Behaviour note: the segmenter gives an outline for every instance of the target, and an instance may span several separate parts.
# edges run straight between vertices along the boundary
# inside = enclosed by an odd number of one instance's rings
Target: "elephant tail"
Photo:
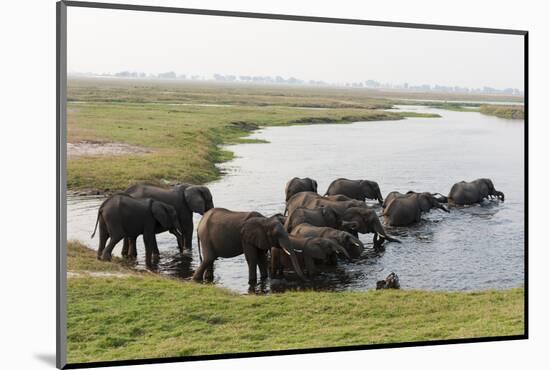
[[[200,238],[198,232],[197,233],[197,237],[198,251],[201,264],[203,260],[202,258],[201,247]]]
[[[96,222],[93,233],[92,232],[91,239],[93,239],[96,233],[97,229],[97,228],[101,214],[101,208],[98,212],[98,216],[97,217]]]

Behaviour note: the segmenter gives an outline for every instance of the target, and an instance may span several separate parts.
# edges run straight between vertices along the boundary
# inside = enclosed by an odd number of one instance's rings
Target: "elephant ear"
[[[240,230],[242,244],[251,246],[261,249],[268,249],[272,247],[264,228],[264,227],[257,217],[246,220]]]
[[[192,212],[198,213],[202,215],[207,211],[207,203],[203,194],[203,191],[200,186],[190,186],[185,189],[184,194],[185,200],[188,206]]]
[[[491,180],[487,179],[483,179],[480,184],[479,189],[480,192],[483,197],[484,197],[488,196],[491,192],[492,183]]]
[[[165,205],[160,202],[154,201],[153,201],[151,206],[151,210],[154,218],[162,227],[166,229],[170,227],[170,217],[167,209]]]

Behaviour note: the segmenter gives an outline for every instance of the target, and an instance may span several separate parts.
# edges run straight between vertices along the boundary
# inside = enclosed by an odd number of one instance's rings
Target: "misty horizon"
[[[371,80],[389,84],[460,86],[477,89],[485,87],[524,90],[524,59],[523,36],[511,35],[337,24],[179,14],[149,13],[118,10],[70,8],[68,12],[68,68],[69,72],[114,73],[125,71],[157,74],[172,71],[188,75],[211,76],[215,74],[261,76],[277,76],[292,77],[306,81],[317,80],[332,84],[343,84]]]

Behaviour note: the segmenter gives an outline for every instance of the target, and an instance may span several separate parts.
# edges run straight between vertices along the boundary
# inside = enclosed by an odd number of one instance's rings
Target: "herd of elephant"
[[[100,205],[92,239],[99,227],[98,259],[110,261],[113,248],[123,239],[122,257],[137,258],[136,241],[138,236],[143,235],[147,267],[159,262],[159,253],[155,235],[167,231],[176,236],[180,253],[189,253],[192,247],[193,213],[203,215],[196,231],[201,262],[193,276],[195,281],[213,280],[214,261],[219,258],[232,258],[244,253],[248,267],[248,283],[253,287],[257,282],[257,269],[261,280],[267,279],[269,269],[272,277],[284,276],[284,271],[294,270],[301,279],[307,280],[307,276],[313,276],[324,266],[335,266],[339,258],[355,260],[363,253],[364,247],[357,234],[373,233],[373,247],[379,251],[385,241],[400,242],[386,233],[380,217],[387,226],[408,226],[420,221],[422,214],[436,208],[448,212],[446,205],[471,205],[490,198],[504,201],[504,194],[496,189],[490,179],[478,179],[471,182],[462,181],[453,185],[447,197],[437,193],[408,191],[405,195],[393,190],[384,199],[377,183],[369,180],[352,180],[341,178],[333,181],[324,195],[319,195],[316,181],[309,178],[292,178],[285,187],[286,205],[284,212],[267,217],[257,212],[239,212],[214,207],[212,195],[206,186],[183,184],[168,188],[145,184],[137,184],[124,191],[112,195]],[[382,207],[366,203],[366,199],[377,200]]]

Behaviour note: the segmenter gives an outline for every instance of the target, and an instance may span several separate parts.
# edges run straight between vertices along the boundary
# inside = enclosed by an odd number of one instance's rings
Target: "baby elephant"
[[[427,212],[433,208],[437,208],[449,213],[449,210],[442,205],[433,194],[426,192],[422,193],[408,192],[410,193],[398,195],[386,205],[383,214],[387,223],[392,226],[406,226],[420,221],[422,212]]]
[[[120,193],[112,196],[105,200],[99,209],[94,231],[91,237],[93,238],[99,223],[99,245],[97,254],[98,259],[111,260],[111,252],[118,242],[124,238],[128,238],[134,242],[139,235],[143,235],[146,253],[146,265],[151,265],[153,257],[157,262],[159,254],[155,234],[167,230],[181,237],[182,231],[175,208],[162,202],[149,199],[136,199],[126,194]],[[109,243],[105,245],[109,238]]]
[[[495,197],[504,202],[504,194],[501,192],[496,190],[491,179],[483,178],[468,182],[462,181],[453,185],[448,197],[449,202],[460,205],[469,205],[482,202],[483,199],[491,197]]]
[[[334,229],[329,227],[318,227],[307,224],[301,224],[294,228],[290,235],[304,238],[311,237],[319,237],[331,239],[339,245],[345,248],[351,258],[358,258],[364,250],[364,245],[360,240],[348,232]]]
[[[319,237],[303,238],[302,237],[290,236],[291,245],[296,253],[299,262],[301,266],[305,267],[308,275],[312,276],[317,274],[316,264],[332,264],[332,261],[336,260],[336,254],[344,255],[349,261],[350,257],[346,249],[334,242],[333,240]],[[283,269],[292,269],[292,263],[288,255],[282,253],[280,249],[276,248],[271,248],[271,273],[273,277],[283,275]]]

